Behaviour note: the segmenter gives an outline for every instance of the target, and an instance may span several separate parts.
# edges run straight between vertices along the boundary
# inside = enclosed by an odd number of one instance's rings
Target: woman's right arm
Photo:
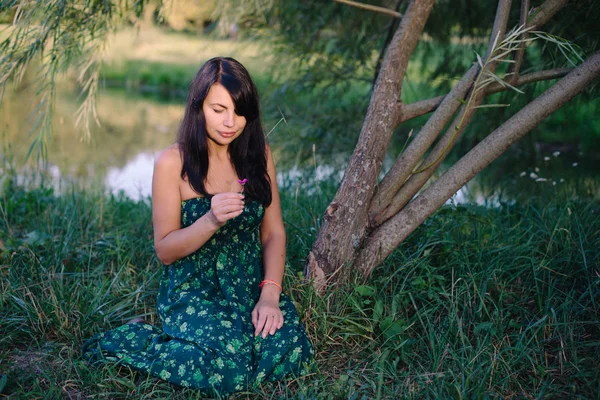
[[[154,242],[155,250],[160,261],[167,265],[194,252],[207,242],[214,233],[230,219],[240,214],[243,210],[242,196],[237,193],[225,193],[214,196],[211,202],[211,210],[188,227],[182,229],[180,217],[182,200],[179,188],[181,168],[181,160],[178,149],[172,147],[160,153],[155,162],[152,186],[152,208],[154,232]]]

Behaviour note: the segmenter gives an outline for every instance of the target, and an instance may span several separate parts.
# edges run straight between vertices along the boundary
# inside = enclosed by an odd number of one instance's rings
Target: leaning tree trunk
[[[558,69],[518,76],[530,29],[542,27],[568,0],[548,0],[529,13],[529,0],[522,0],[520,28],[505,34],[512,0],[500,0],[498,6],[486,56],[468,70],[458,84],[447,95],[411,104],[402,104],[399,99],[408,61],[434,4],[433,0],[412,0],[386,52],[357,145],[346,169],[344,177],[335,197],[326,210],[317,239],[308,257],[306,272],[320,291],[333,281],[343,281],[352,271],[359,271],[366,277],[415,229],[478,172],[494,160],[514,142],[535,127],[545,118],[582,90],[600,74],[600,54],[595,54],[574,70]],[[507,86],[499,82],[490,85],[485,79],[494,75],[495,66],[510,55],[514,54],[514,62],[510,70],[510,85],[516,86],[547,79],[564,78],[498,128],[417,197],[414,196],[429,180],[470,121],[476,109],[488,94],[506,90]],[[378,177],[393,130],[403,121],[434,111],[431,117],[381,181]],[[426,157],[424,155],[451,119],[449,127]]]
[[[407,65],[434,4],[435,0],[412,0],[387,49],[374,89],[358,143],[347,168],[342,182],[334,199],[326,210],[318,237],[310,254],[308,267],[317,284],[323,285],[325,279],[340,272],[345,275],[343,267],[352,261],[365,235],[368,206],[372,197],[383,161],[398,115],[397,105]]]

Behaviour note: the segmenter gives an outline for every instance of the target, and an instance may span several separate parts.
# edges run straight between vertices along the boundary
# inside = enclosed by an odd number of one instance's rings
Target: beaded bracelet
[[[260,287],[261,289],[267,284],[273,284],[277,286],[280,290],[282,293],[282,286],[274,280],[266,279],[267,280],[263,280],[259,285],[259,289]]]

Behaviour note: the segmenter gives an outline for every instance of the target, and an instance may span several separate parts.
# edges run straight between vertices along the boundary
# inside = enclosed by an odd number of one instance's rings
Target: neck
[[[208,143],[208,153],[209,157],[218,161],[229,161],[230,159],[228,151],[228,146],[219,146],[214,143],[210,141]]]

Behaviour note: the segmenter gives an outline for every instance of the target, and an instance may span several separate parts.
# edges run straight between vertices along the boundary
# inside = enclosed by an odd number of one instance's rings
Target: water
[[[47,171],[50,178],[56,182],[56,190],[60,193],[62,181],[74,181],[83,186],[101,185],[114,194],[122,193],[136,200],[150,197],[153,165],[156,155],[175,140],[177,129],[184,112],[184,101],[168,103],[143,97],[129,95],[122,91],[100,91],[97,102],[97,109],[101,127],[92,126],[92,138],[88,142],[74,126],[74,114],[79,104],[71,88],[64,84],[58,92],[52,123],[52,135],[48,143]],[[577,154],[563,154],[550,148],[540,152],[537,161],[513,156],[495,162],[449,200],[448,204],[476,203],[481,205],[496,206],[501,202],[511,201],[511,195],[525,188],[534,191],[544,185],[561,186],[566,181],[585,175],[597,178],[600,166],[595,160],[583,159]],[[36,105],[34,88],[25,84],[17,92],[7,91],[0,109],[0,137],[4,149],[0,154],[0,159],[10,157],[21,174],[21,183],[35,167],[30,163],[24,166],[23,161],[33,139],[28,133],[31,127],[30,114]],[[315,183],[326,181],[336,184],[341,180],[343,172],[324,162],[315,160],[310,167],[279,170],[277,178],[280,186],[310,191],[316,188]],[[274,148],[276,158],[287,157]],[[498,187],[500,181],[509,184]]]
[[[85,186],[102,184],[113,193],[123,192],[134,200],[150,195],[153,164],[156,154],[174,142],[177,130],[184,111],[184,104],[165,103],[146,98],[132,97],[121,91],[102,91],[97,98],[97,111],[102,126],[92,125],[92,137],[87,141],[83,132],[74,126],[74,113],[79,105],[75,95],[65,87],[58,91],[52,122],[52,132],[47,144],[46,169],[54,180],[74,181]],[[35,95],[32,89],[27,88],[16,92],[6,92],[0,108],[0,139],[3,143],[0,158],[11,158],[15,168],[25,177],[36,168],[36,153],[32,156],[27,164],[23,162],[33,140],[30,115],[36,104]]]

